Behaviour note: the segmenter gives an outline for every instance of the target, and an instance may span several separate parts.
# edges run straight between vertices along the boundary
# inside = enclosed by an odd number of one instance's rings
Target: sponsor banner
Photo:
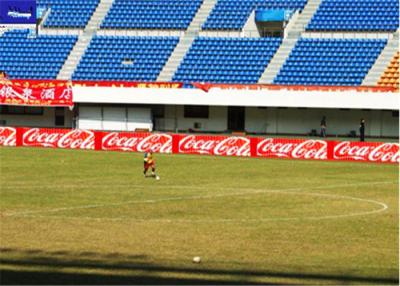
[[[191,154],[226,156],[281,158],[311,160],[331,160],[385,163],[400,163],[400,149],[398,143],[358,142],[345,141],[341,142],[309,139],[310,140],[296,139],[263,138],[236,136],[178,135],[180,134],[156,133],[109,132],[103,132],[75,129],[18,128],[8,127],[0,127],[0,146],[22,146],[96,150],[113,151],[146,152],[152,151],[158,153]]]
[[[397,143],[359,142],[341,141],[343,142],[335,142],[334,153],[334,160],[340,160],[363,161],[368,162],[391,163],[400,163],[400,157],[399,144]]]
[[[211,136],[199,135],[200,136],[192,135],[180,137],[179,146],[179,153],[188,154],[204,154],[208,155],[229,156],[250,156],[250,138],[244,137]]]
[[[265,157],[278,158],[304,159],[327,160],[328,158],[328,141],[318,140],[287,139],[267,138],[259,138],[259,141],[257,145],[257,156]]]
[[[0,127],[0,146],[16,146],[16,132],[17,134],[16,128],[8,127]]]
[[[157,153],[172,153],[172,140],[173,136],[169,134],[161,133],[141,133],[119,132],[115,132],[105,133],[104,131],[102,139],[101,150],[112,151],[122,151],[143,152],[147,152],[151,151]]]
[[[41,82],[35,81],[22,81],[0,80],[0,104],[13,105],[49,106],[73,106],[73,96],[71,84],[65,81],[56,81],[52,82],[50,81]]]
[[[95,133],[89,130],[71,129],[62,129],[30,128],[23,128],[22,143],[23,146],[38,147],[62,148],[69,149],[85,149],[94,150],[94,145]]]

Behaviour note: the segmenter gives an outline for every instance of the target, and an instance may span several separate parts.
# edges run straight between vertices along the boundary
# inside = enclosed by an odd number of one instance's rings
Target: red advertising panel
[[[16,146],[16,128],[8,127],[0,127],[0,146]]]
[[[43,82],[33,81],[20,81],[0,80],[0,104],[13,105],[49,106],[73,106],[72,86],[66,81]]]
[[[180,138],[179,145],[179,153],[190,154],[205,154],[209,155],[230,156],[250,156],[250,139],[245,137],[232,137],[222,136],[188,135]]]
[[[151,151],[159,153],[172,153],[172,135],[168,134],[154,133],[140,133],[118,132],[112,132],[108,133],[103,133],[102,144],[102,150],[115,151],[147,152]]]
[[[328,146],[328,142],[321,140],[314,140],[292,139],[261,138],[260,137],[257,147],[257,156],[265,157],[278,158],[305,159],[327,160],[328,158],[327,154]]]
[[[340,160],[363,161],[369,162],[392,163],[400,163],[400,157],[399,144],[395,143],[361,142],[356,142],[344,141],[342,142],[336,142],[334,149],[334,160]]]
[[[78,149],[94,149],[94,131],[75,129],[56,129],[34,128],[30,129],[28,128],[24,128],[22,139],[22,146],[48,147],[53,148]]]
[[[400,163],[400,149],[398,143],[364,142],[353,142],[345,141],[341,142],[318,140],[263,138],[236,136],[178,135],[180,134],[154,133],[105,132],[75,129],[18,128],[8,127],[0,127],[0,146],[24,146],[41,147],[114,151],[145,152],[151,151],[161,153],[186,154],[198,154],[224,156],[232,156],[299,159],[314,160],[342,160],[383,163]]]

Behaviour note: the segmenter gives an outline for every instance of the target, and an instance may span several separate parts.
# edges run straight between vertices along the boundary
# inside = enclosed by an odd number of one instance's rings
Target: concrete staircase
[[[387,44],[368,73],[364,79],[361,85],[366,86],[375,86],[378,82],[380,78],[392,59],[395,54],[399,49],[399,31],[397,31],[391,39],[389,39]]]
[[[257,26],[255,22],[255,10],[253,10],[248,19],[243,27],[242,32],[242,34],[245,38],[246,36],[253,37],[260,37]]]
[[[203,4],[202,4],[188,28],[185,33],[180,39],[178,43],[170,57],[160,73],[157,79],[158,82],[166,82],[171,81],[179,65],[183,59],[187,52],[191,46],[194,40],[201,30],[201,27],[206,20],[211,11],[216,4],[217,0],[204,0]]]
[[[299,15],[297,18],[296,22],[290,28],[287,32],[288,37],[295,38],[301,37],[300,36],[302,32],[304,32],[307,25],[317,10],[322,0],[308,0],[307,4],[303,10]]]
[[[113,3],[113,0],[101,0],[95,11],[92,16],[85,28],[85,31],[95,31],[100,28],[100,25],[110,9]]]
[[[274,79],[279,72],[282,66],[290,54],[297,41],[301,36],[304,31],[306,26],[318,8],[322,0],[309,0],[307,4],[301,13],[295,13],[292,17],[285,30],[285,36],[280,47],[273,57],[258,81],[258,83],[268,84],[272,83]]]
[[[60,71],[56,79],[63,80],[71,80],[72,75],[75,70],[92,39],[98,29],[99,29],[102,22],[112,5],[112,0],[101,0],[95,11],[90,19],[83,32],[79,35],[78,40],[74,46],[67,59]]]
[[[288,38],[284,38],[279,48],[271,60],[264,72],[261,76],[258,82],[258,83],[267,84],[271,84],[279,72],[279,71],[286,60],[290,54],[297,41],[297,39]]]
[[[83,34],[78,37],[78,40],[74,46],[67,59],[60,71],[57,77],[58,80],[70,80],[83,55],[93,36],[93,34],[85,32]]]

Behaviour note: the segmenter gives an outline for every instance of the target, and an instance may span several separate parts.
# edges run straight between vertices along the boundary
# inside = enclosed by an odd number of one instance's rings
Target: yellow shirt
[[[153,159],[153,157],[151,153],[145,153],[144,157],[144,161],[147,163],[152,163]]]

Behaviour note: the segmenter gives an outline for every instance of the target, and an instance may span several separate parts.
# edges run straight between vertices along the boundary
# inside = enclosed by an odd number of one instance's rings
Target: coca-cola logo
[[[72,149],[94,149],[94,134],[92,131],[76,129],[67,132],[63,132],[63,130],[55,131],[48,131],[44,129],[35,128],[25,131],[23,137],[23,146],[31,146],[54,147]]]
[[[192,136],[185,136],[179,143],[179,152],[182,153],[212,154],[214,155],[231,156],[250,156],[250,141],[248,138],[240,137],[233,137],[213,138],[201,136]]]
[[[400,162],[400,157],[399,144],[395,143],[385,143],[378,145],[370,145],[345,141],[344,141],[337,144],[334,149],[334,159],[341,160],[358,160],[376,162],[391,162],[393,163]]]
[[[258,143],[257,148],[257,156],[274,157],[292,158],[303,159],[308,159],[327,160],[327,142],[320,140],[315,140],[293,141],[288,140],[288,141],[275,140],[272,138],[267,138]]]
[[[15,128],[7,127],[0,127],[0,146],[16,146],[16,130]]]
[[[124,134],[115,132],[111,132],[104,136],[102,142],[102,150],[120,150],[125,151],[148,152],[171,153],[172,151],[172,136],[168,134],[150,134],[144,137],[134,133],[130,134]]]

